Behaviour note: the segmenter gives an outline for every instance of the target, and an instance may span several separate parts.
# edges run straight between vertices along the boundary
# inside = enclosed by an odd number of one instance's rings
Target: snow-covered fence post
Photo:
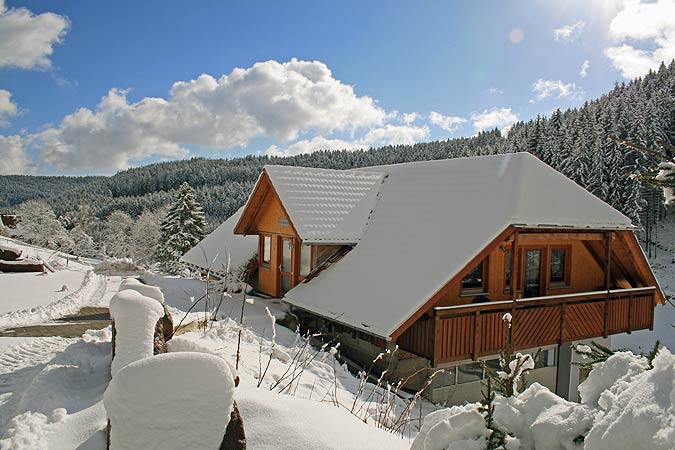
[[[160,288],[153,286],[144,284],[136,278],[127,278],[120,283],[119,292],[126,290],[134,290],[145,296],[153,299],[159,302],[162,306],[164,310],[164,314],[156,324],[155,328],[154,345],[154,354],[166,353],[166,341],[170,340],[173,335],[173,318],[165,303],[163,294]]]
[[[147,357],[128,364],[115,374],[104,395],[104,405],[110,421],[109,450],[214,450],[222,447],[233,408],[234,379],[228,364],[221,358],[211,354],[191,352],[176,352]]]
[[[111,373],[114,379],[117,372],[126,365],[137,360],[153,355],[155,323],[164,315],[164,310],[161,304],[155,300],[144,296],[134,290],[126,290],[117,293],[110,301],[110,311],[113,322],[114,335],[113,350],[113,359],[111,367]]]

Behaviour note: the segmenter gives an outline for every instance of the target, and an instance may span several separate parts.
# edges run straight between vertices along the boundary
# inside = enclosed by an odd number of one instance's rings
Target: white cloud
[[[590,62],[589,60],[585,60],[583,63],[579,73],[579,76],[583,78],[587,76],[588,70],[590,67]]]
[[[509,41],[513,44],[517,44],[521,43],[524,39],[524,31],[520,28],[516,28],[512,30],[511,30],[509,34]]]
[[[423,117],[421,115],[415,112],[411,112],[413,113],[405,113],[402,115],[402,119],[405,124],[411,124],[417,120],[417,119],[421,119]]]
[[[33,172],[32,167],[26,154],[22,137],[18,135],[8,136],[0,135],[0,175],[21,174],[27,174]]]
[[[310,139],[298,141],[285,147],[280,147],[276,145],[272,145],[266,150],[266,154],[273,156],[290,156],[299,154],[310,153],[321,150],[352,150],[363,149],[388,145],[411,144],[421,141],[428,138],[430,131],[428,127],[387,124],[383,126],[371,129],[361,138],[356,140],[350,141],[339,139],[331,139],[320,136],[316,136]]]
[[[615,42],[622,44],[605,49],[605,54],[612,62],[613,66],[627,78],[632,78],[644,75],[650,69],[656,69],[662,61],[669,63],[675,56],[675,0],[659,0],[649,3],[644,3],[639,0],[626,0],[623,8],[612,20],[609,27],[609,35]]]
[[[129,160],[138,160],[154,155],[181,156],[187,154],[186,146],[202,146],[223,149],[247,145],[255,136],[268,136],[281,143],[293,140],[302,132],[313,131],[320,135],[337,131],[354,133],[383,125],[388,116],[371,97],[356,95],[353,88],[334,78],[326,65],[318,61],[310,62],[294,60],[283,63],[269,61],[258,63],[247,69],[238,68],[217,79],[205,73],[194,80],[174,83],[167,98],[145,98],[135,103],[128,103],[125,91],[113,89],[104,97],[94,111],[83,108],[65,117],[59,126],[47,129],[35,137],[40,155],[47,164],[64,169],[120,169],[127,166]]]
[[[62,42],[70,24],[66,17],[49,12],[36,15],[26,8],[7,8],[4,0],[0,0],[0,67],[16,67],[25,69],[40,68],[48,68],[52,65],[49,58],[53,51],[53,46]]]
[[[553,30],[553,34],[554,38],[557,42],[572,42],[576,40],[580,36],[583,31],[585,27],[585,23],[582,19],[573,24],[564,26]]]
[[[9,125],[7,119],[13,117],[17,115],[17,105],[11,99],[11,92],[6,90],[0,89],[0,127]]]
[[[466,118],[461,117],[451,116],[446,116],[432,110],[429,117],[429,121],[434,124],[445,130],[451,132],[455,132],[463,124],[467,122]]]
[[[583,98],[584,92],[582,88],[573,83],[564,83],[560,80],[546,80],[540,79],[533,83],[532,89],[537,94],[536,96],[537,100],[542,100],[551,97],[559,98],[578,99]]]
[[[472,114],[471,118],[474,128],[478,131],[482,131],[495,128],[503,128],[511,125],[519,120],[518,116],[509,108],[493,108],[489,110],[485,110],[481,113],[476,113]]]
[[[484,91],[483,92],[483,93],[491,95],[501,95],[504,93],[502,89],[495,87],[491,87]]]

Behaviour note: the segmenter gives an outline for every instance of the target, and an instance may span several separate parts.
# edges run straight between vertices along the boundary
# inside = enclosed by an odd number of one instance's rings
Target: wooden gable
[[[273,186],[269,177],[265,171],[263,171],[248,201],[240,219],[234,229],[234,234],[253,235],[262,232],[286,235],[298,237],[298,233]]]

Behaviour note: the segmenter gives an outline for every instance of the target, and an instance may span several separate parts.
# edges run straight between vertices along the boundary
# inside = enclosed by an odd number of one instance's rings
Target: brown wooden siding
[[[523,349],[632,331],[652,328],[655,300],[655,288],[641,288],[611,291],[609,297],[606,292],[596,292],[556,297],[517,300],[515,308],[512,302],[487,303],[449,308],[439,308],[436,312],[435,327],[434,364],[475,358],[494,354],[504,346],[504,326],[502,318],[505,313],[514,313],[512,320],[512,340],[514,349]],[[423,336],[417,336],[418,341],[423,343]]]

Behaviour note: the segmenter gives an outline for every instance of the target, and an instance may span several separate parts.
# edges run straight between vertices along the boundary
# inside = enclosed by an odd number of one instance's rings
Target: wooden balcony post
[[[511,332],[515,325],[516,305],[518,287],[518,283],[520,275],[519,272],[518,243],[519,233],[517,229],[514,233],[513,245],[512,249],[511,274],[511,295],[512,299],[511,312]]]
[[[631,335],[632,329],[631,323],[632,321],[633,298],[633,294],[629,296],[628,316],[627,333]]]
[[[604,304],[604,314],[603,335],[604,339],[608,337],[608,322],[610,291],[610,282],[611,260],[611,243],[613,235],[611,231],[606,234],[606,248],[605,271],[605,280],[606,296]]]
[[[432,357],[431,366],[436,367],[439,360],[441,356],[442,342],[440,342],[439,335],[442,335],[441,331],[441,319],[436,310],[434,313],[434,325],[433,329],[434,339],[434,344],[432,348]]]
[[[474,342],[472,356],[473,361],[477,361],[479,356],[481,341],[481,337],[482,331],[480,325],[480,310],[477,310],[474,315]]]

